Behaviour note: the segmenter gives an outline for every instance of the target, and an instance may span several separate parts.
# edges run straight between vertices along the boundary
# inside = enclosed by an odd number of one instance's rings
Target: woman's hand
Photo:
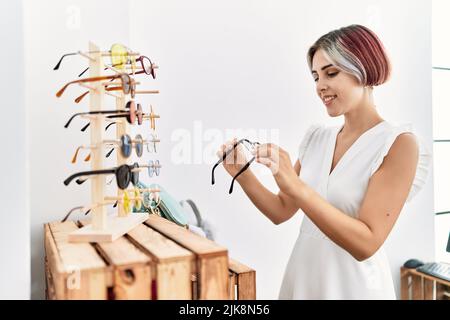
[[[282,192],[292,197],[298,189],[300,181],[291,161],[289,154],[277,145],[269,143],[260,145],[256,150],[255,154],[256,158],[255,161],[268,167],[272,172],[278,186]]]
[[[218,158],[222,158],[225,153],[231,150],[227,157],[222,163],[226,171],[233,177],[237,174],[240,170],[248,161],[243,150],[243,146],[239,143],[232,151],[233,147],[237,142],[236,138],[227,142],[223,145],[221,147],[217,153]],[[249,169],[242,173],[245,174]],[[240,175],[238,179],[244,175]]]

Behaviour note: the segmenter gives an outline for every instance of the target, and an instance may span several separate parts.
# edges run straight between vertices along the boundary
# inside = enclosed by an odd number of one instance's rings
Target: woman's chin
[[[330,117],[337,117],[341,115],[341,113],[337,112],[336,111],[331,109],[327,109],[327,112]]]

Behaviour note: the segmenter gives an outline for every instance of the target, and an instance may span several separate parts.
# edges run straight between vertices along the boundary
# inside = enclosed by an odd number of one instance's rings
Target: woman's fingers
[[[255,161],[264,165],[270,169],[273,175],[275,175],[276,174],[278,170],[278,166],[275,162],[268,158],[263,158],[257,157],[255,160]]]
[[[268,144],[263,144],[257,147],[256,152],[255,150],[254,155],[258,158],[268,158],[272,160],[273,161],[278,162],[280,150],[280,148],[276,145],[270,143]]]
[[[219,158],[223,157],[224,154],[229,150],[230,150],[233,143],[236,139],[233,139],[228,141],[220,147],[216,154]]]

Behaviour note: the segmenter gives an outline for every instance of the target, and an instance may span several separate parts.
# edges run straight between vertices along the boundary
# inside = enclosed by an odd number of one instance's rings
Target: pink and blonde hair
[[[384,83],[389,79],[391,72],[391,65],[383,44],[373,31],[361,25],[351,25],[330,32],[319,38],[310,48],[307,55],[307,60],[310,70],[312,69],[312,61],[315,54],[319,49],[323,50],[330,60],[338,67],[356,77],[361,85],[370,87],[380,85]]]

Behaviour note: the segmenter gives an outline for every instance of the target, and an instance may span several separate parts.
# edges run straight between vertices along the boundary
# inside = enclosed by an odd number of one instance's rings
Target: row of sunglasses
[[[124,190],[121,196],[111,197],[105,197],[104,201],[100,203],[96,203],[86,206],[80,206],[72,208],[66,215],[61,222],[65,222],[70,216],[73,212],[78,211],[82,211],[86,215],[93,209],[101,206],[112,205],[116,208],[119,204],[123,208],[124,212],[129,213],[133,208],[138,211],[142,208],[149,212],[154,213],[159,213],[159,208],[161,201],[159,194],[160,190],[158,189],[145,189],[136,187],[131,190]]]

